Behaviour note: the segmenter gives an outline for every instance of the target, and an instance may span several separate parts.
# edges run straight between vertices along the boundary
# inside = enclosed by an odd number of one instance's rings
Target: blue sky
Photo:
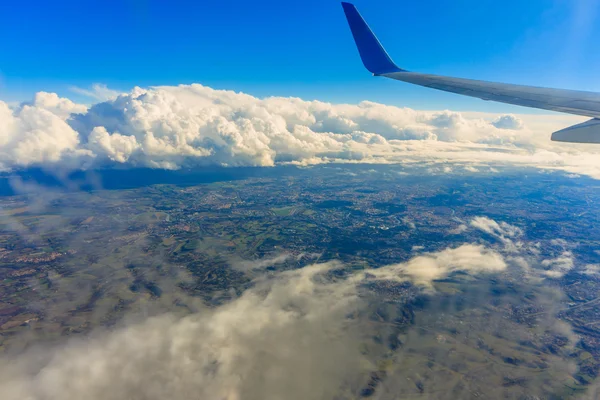
[[[26,101],[38,90],[53,91],[76,100],[86,101],[68,88],[73,86],[86,87],[98,82],[124,91],[134,86],[167,85],[196,82],[216,88],[242,91],[258,96],[292,96],[336,102],[355,102],[366,100],[423,109],[530,112],[526,109],[478,101],[370,76],[361,64],[339,2],[331,0],[277,1],[198,0],[188,1],[107,0],[103,1],[32,1],[25,2],[5,1],[0,6],[0,99],[7,101]],[[600,53],[597,48],[600,38],[600,26],[597,22],[600,5],[599,0],[412,0],[355,0],[356,4],[398,65],[410,70],[505,82],[600,91]]]

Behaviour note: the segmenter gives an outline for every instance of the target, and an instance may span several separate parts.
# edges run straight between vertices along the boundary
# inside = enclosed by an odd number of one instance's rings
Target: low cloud
[[[520,228],[505,222],[498,222],[488,217],[478,216],[471,219],[467,224],[463,223],[448,232],[450,234],[459,235],[473,229],[486,233],[498,241],[502,246],[495,246],[506,255],[505,260],[521,268],[525,273],[527,278],[539,281],[546,279],[560,279],[576,268],[575,254],[568,248],[574,248],[569,242],[563,239],[551,239],[544,243],[538,242],[528,242],[524,240],[524,231]],[[590,264],[581,267],[579,272],[587,275],[594,276],[600,275],[600,265]],[[545,256],[541,256],[543,247]]]
[[[35,96],[31,106],[41,109],[47,110],[65,120],[72,114],[86,113],[88,108],[87,106],[75,103],[70,100],[65,98],[60,98],[56,93],[38,92]]]
[[[490,356],[500,359],[493,381],[481,380],[465,373],[467,382],[497,384],[496,376],[518,377],[517,366],[502,361],[503,357],[520,357],[512,349],[488,354],[484,346],[495,333],[515,342],[531,336],[531,329],[500,314],[491,300],[488,286],[505,280],[471,279],[487,274],[504,277],[515,285],[530,285],[529,279],[513,281],[521,269],[535,268],[535,277],[554,278],[547,271],[566,273],[569,259],[573,268],[573,255],[564,251],[569,243],[559,240],[546,241],[548,245],[560,249],[542,257],[530,252],[526,241],[515,255],[499,238],[516,243],[524,240],[524,231],[513,225],[479,216],[463,221],[461,232],[471,236],[481,235],[477,243],[468,243],[432,252],[416,247],[414,257],[405,262],[358,271],[334,261],[287,271],[272,271],[271,266],[279,267],[305,257],[316,258],[315,254],[278,253],[264,259],[229,262],[233,268],[246,274],[249,290],[234,294],[225,302],[211,309],[199,302],[183,311],[172,305],[189,300],[179,293],[179,281],[193,283],[192,276],[175,276],[162,265],[155,272],[151,266],[143,268],[146,281],[157,282],[163,293],[160,302],[171,313],[144,319],[133,324],[91,334],[53,347],[0,358],[0,392],[6,400],[25,398],[51,400],[122,398],[151,400],[165,398],[181,400],[196,398],[239,400],[358,398],[365,389],[374,390],[378,398],[391,398],[399,394],[440,393],[449,365],[465,372],[464,352],[455,350],[458,343],[471,347],[483,365],[489,365]],[[567,325],[556,321],[558,298],[548,298],[537,329],[540,334],[550,332],[569,338],[569,347],[577,341]],[[82,293],[81,282],[49,275],[53,291],[66,294],[69,302],[60,312],[71,312],[78,304],[71,294]],[[555,383],[560,386],[573,372],[562,356],[543,353],[540,357],[550,370],[561,372]],[[435,283],[454,274],[468,274],[471,283],[461,286],[465,291],[453,295],[446,285]],[[552,391],[553,386],[543,387],[544,378],[532,378],[527,388],[511,387],[517,393]],[[409,314],[419,307],[400,307],[411,298],[427,296],[428,308]],[[105,275],[92,280],[117,279],[127,288],[131,282],[108,268]],[[518,301],[512,290],[504,299]],[[414,325],[397,323],[415,317]],[[390,312],[386,323],[379,323],[386,312]],[[401,366],[416,361],[414,368],[408,369]],[[434,361],[444,368],[432,368],[428,364]],[[104,296],[113,295],[108,284]],[[536,297],[535,305],[542,305],[542,297]],[[491,335],[483,339],[475,331]],[[136,246],[146,247],[141,239]],[[451,334],[454,325],[459,335]],[[390,343],[398,347],[391,352]]]
[[[542,261],[542,265],[544,269],[543,274],[551,278],[561,278],[571,270],[573,269],[575,265],[573,255],[570,251],[565,251],[559,256],[553,259],[547,259]]]
[[[301,269],[258,276],[254,281],[254,286],[229,303],[179,318],[169,315],[150,318],[144,322],[110,332],[98,333],[86,339],[72,341],[49,351],[31,351],[15,358],[3,357],[0,361],[0,389],[4,399],[98,399],[107,398],[158,399],[169,398],[182,400],[195,398],[240,399],[331,399],[342,393],[358,393],[368,382],[374,364],[361,350],[361,343],[373,335],[370,326],[358,317],[368,304],[360,292],[363,284],[374,281],[411,281],[418,285],[430,285],[433,280],[443,278],[456,271],[475,273],[503,271],[506,265],[499,254],[483,246],[467,245],[419,256],[407,262],[351,275],[347,278],[329,279],[327,274],[344,266],[334,262],[309,266]]]
[[[449,231],[448,233],[452,235],[458,235],[463,233],[467,231],[468,230],[468,226],[465,224],[460,224],[455,228]]]
[[[390,280],[409,280],[419,285],[430,286],[434,280],[445,278],[452,273],[461,271],[472,274],[483,273],[497,273],[505,270],[507,266],[502,255],[481,245],[466,244],[456,248],[452,248],[416,257],[407,262],[388,266],[368,272],[377,279]]]
[[[324,264],[284,273],[261,282],[230,303],[212,310],[207,310],[178,319],[171,316],[154,317],[140,324],[80,341],[74,341],[48,355],[24,356],[16,360],[5,360],[0,367],[0,388],[4,399],[125,399],[190,399],[205,398],[228,399],[332,399],[348,378],[358,379],[363,368],[357,344],[358,338],[345,316],[357,306],[358,297],[351,286],[325,282],[317,277],[336,265]]]
[[[600,274],[600,264],[589,264],[584,267],[583,272],[584,274],[594,276],[599,276]]]
[[[517,239],[523,235],[523,231],[519,228],[513,225],[503,222],[499,223],[487,217],[476,217],[470,221],[470,226],[486,233],[494,237],[499,241],[504,244],[506,250],[512,252],[517,252],[522,247],[523,243]]]
[[[476,216],[467,223],[463,223],[448,232],[450,235],[457,235],[465,233],[471,229],[475,229],[491,236],[504,245],[504,250],[510,252],[514,253],[522,249],[523,243],[520,239],[524,233],[522,229],[506,222],[498,222],[490,218],[483,216]]]
[[[476,217],[471,220],[470,225],[475,228],[487,233],[493,236],[504,239],[508,237],[512,238],[521,236],[523,233],[521,229],[505,222],[501,222],[499,223],[489,218],[485,217]]]
[[[505,165],[553,169],[600,178],[600,158],[595,148],[549,141],[550,132],[580,121],[578,117],[552,116],[476,115],[472,113],[427,112],[384,105],[366,101],[358,104],[334,104],[290,98],[273,97],[261,99],[246,94],[219,90],[195,84],[172,87],[135,88],[128,93],[119,94],[101,85],[96,85],[90,90],[72,89],[101,102],[88,107],[50,93],[38,93],[32,103],[12,108],[0,101],[0,131],[5,139],[0,144],[0,164],[5,170],[30,166],[88,168],[112,166],[174,169],[204,165],[239,166],[270,166],[282,164],[309,165],[328,162],[393,163],[411,164],[424,162],[442,164],[435,171],[449,173],[455,165],[466,171],[475,172]]]
[[[491,122],[492,125],[499,129],[520,130],[524,128],[524,122],[516,116],[512,115],[504,115],[498,117]]]

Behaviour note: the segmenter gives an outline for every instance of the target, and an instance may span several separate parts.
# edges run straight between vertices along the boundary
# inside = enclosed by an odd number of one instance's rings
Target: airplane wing
[[[592,120],[555,132],[552,136],[552,140],[557,141],[583,143],[600,143],[600,93],[547,88],[499,83],[434,75],[407,71],[400,68],[394,63],[354,5],[344,2],[342,5],[364,65],[375,76],[381,76],[431,88],[492,101],[577,115],[592,117]]]

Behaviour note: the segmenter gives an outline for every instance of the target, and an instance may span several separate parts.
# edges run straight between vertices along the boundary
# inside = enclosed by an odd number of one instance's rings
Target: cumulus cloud
[[[478,216],[471,219],[468,226],[463,224],[448,233],[460,234],[471,228],[484,232],[499,241],[502,245],[501,250],[508,255],[505,259],[522,268],[528,278],[537,280],[544,279],[560,279],[575,268],[575,259],[573,253],[568,250],[569,244],[565,239],[551,239],[543,245],[551,252],[545,259],[540,259],[542,243],[538,242],[532,243],[523,240],[524,233],[522,229],[518,227],[505,222],[499,222],[484,216]],[[589,264],[581,272],[590,275],[596,275],[598,270],[597,266]]]
[[[437,163],[439,173],[449,173],[455,165],[475,173],[483,166],[490,168],[505,165],[556,169],[600,178],[600,159],[596,148],[550,142],[550,132],[580,121],[575,117],[540,116],[536,119],[506,115],[494,117],[446,111],[427,112],[389,106],[366,101],[355,105],[275,97],[260,99],[246,94],[219,90],[195,84],[172,87],[135,88],[128,93],[119,94],[96,84],[91,92],[76,90],[80,94],[87,94],[102,101],[88,108],[50,93],[39,93],[31,104],[13,108],[0,101],[0,132],[12,132],[7,137],[24,137],[17,156],[9,156],[16,144],[7,139],[0,143],[0,162],[6,169],[34,165],[50,166],[64,163],[74,168],[115,165],[173,169],[203,165],[242,166],[270,166],[287,163],[306,165],[336,161],[374,163]]]
[[[583,273],[587,275],[596,276],[600,275],[600,264],[589,264],[584,267]]]
[[[472,219],[470,223],[471,226],[496,237],[504,239],[508,237],[512,238],[521,236],[524,233],[521,229],[505,222],[501,222],[499,223],[487,217],[478,216]]]
[[[524,128],[524,122],[519,118],[514,115],[502,115],[493,120],[491,124],[499,129],[520,130]]]
[[[452,235],[458,235],[463,233],[467,231],[468,230],[468,226],[465,224],[460,224],[455,228],[449,231],[448,233]]]
[[[95,127],[88,138],[88,148],[96,154],[103,154],[112,161],[119,163],[126,163],[133,152],[139,149],[140,145],[136,140],[134,136],[127,136],[117,133],[109,134],[104,127]]]
[[[65,98],[60,98],[56,93],[37,92],[31,105],[34,107],[47,110],[65,120],[73,113],[85,113],[88,108],[84,105],[75,103],[70,100]]]
[[[459,271],[466,272],[471,274],[500,272],[506,269],[506,264],[502,255],[481,245],[466,244],[456,248],[451,248],[429,254],[416,257],[405,263],[392,265],[368,272],[378,279],[393,280],[409,280],[419,285],[430,286],[433,281],[444,278],[453,273]]]
[[[516,252],[524,245],[518,238],[523,235],[523,231],[519,228],[513,225],[503,222],[499,223],[487,217],[475,217],[470,221],[470,226],[486,233],[492,236],[502,243],[503,243],[506,251]]]
[[[551,278],[561,278],[571,270],[572,270],[574,266],[574,262],[573,255],[570,251],[565,251],[559,256],[553,259],[547,259],[542,261],[542,265],[544,269],[543,274]]]
[[[73,159],[83,158],[93,156],[89,151],[79,147],[79,134],[67,124],[63,118],[66,109],[78,109],[76,105],[67,101],[63,102],[51,96],[37,94],[35,103],[23,105],[17,110],[12,110],[4,103],[0,101],[0,169],[10,169],[16,167],[26,167],[32,165],[66,163]]]
[[[518,227],[502,221],[498,222],[490,218],[483,216],[477,216],[466,222],[459,220],[457,221],[461,223],[457,227],[448,231],[448,234],[453,235],[459,235],[473,229],[483,232],[494,238],[499,242],[503,244],[503,250],[508,252],[515,253],[523,249],[524,244],[522,240],[520,240],[524,233],[522,229]]]

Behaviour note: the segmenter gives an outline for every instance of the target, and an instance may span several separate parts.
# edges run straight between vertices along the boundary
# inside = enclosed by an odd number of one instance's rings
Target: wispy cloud
[[[431,352],[430,344],[436,341],[442,349],[447,339],[473,346],[473,354],[483,350],[482,360],[487,363],[493,354],[481,349],[482,338],[475,345],[468,342],[469,335],[447,335],[448,328],[437,330],[429,326],[456,321],[458,329],[474,330],[472,323],[486,325],[476,328],[485,333],[489,327],[516,340],[532,336],[531,331],[504,316],[486,312],[469,320],[470,310],[450,320],[449,295],[444,291],[441,308],[432,304],[422,316],[431,317],[427,325],[435,336],[419,341],[425,333],[403,336],[401,347],[392,352],[386,346],[377,351],[373,339],[385,332],[398,343],[398,332],[392,333],[373,323],[370,307],[381,307],[381,301],[369,302],[382,294],[369,288],[375,285],[392,288],[399,283],[414,294],[427,295],[435,304],[435,281],[460,273],[472,276],[511,274],[510,268],[522,268],[502,246],[490,241],[485,244],[467,243],[433,252],[420,253],[405,262],[343,274],[331,274],[344,268],[344,264],[335,261],[282,272],[262,273],[256,270],[287,261],[293,256],[284,254],[243,264],[253,282],[248,289],[230,302],[211,308],[202,306],[182,317],[169,314],[153,317],[113,330],[96,332],[88,337],[71,340],[51,348],[30,350],[14,357],[0,356],[0,391],[5,399],[101,399],[108,398],[161,399],[166,397],[181,400],[196,398],[241,399],[331,399],[343,393],[355,398],[369,385],[383,359],[390,363],[392,353],[401,366],[403,357],[414,360],[416,348],[424,352],[423,360],[448,362],[446,356]],[[557,305],[557,299],[537,297],[536,303],[544,301],[545,319],[538,322],[543,332],[554,331],[576,343],[568,326],[559,322],[549,310]],[[518,228],[480,217],[466,229],[514,238],[521,237]],[[387,375],[376,376],[379,383],[378,393],[398,393],[397,382],[407,382],[405,368],[390,368]],[[564,370],[572,367],[554,355],[541,354],[547,368],[566,377]],[[460,292],[461,302],[470,296],[481,306],[485,292],[470,293]],[[540,264],[555,270],[564,264],[560,257]],[[429,376],[425,390],[434,390],[439,375]],[[411,375],[418,376],[421,370],[435,373],[431,368],[415,364]],[[66,283],[57,278],[53,285],[55,291]],[[504,365],[513,373],[516,366],[500,362],[498,368]],[[172,298],[178,298],[177,285],[172,285]],[[410,391],[415,385],[402,385],[401,391]],[[77,291],[76,283],[69,279],[72,290]],[[533,390],[543,392],[539,387],[532,384]]]
[[[121,93],[117,91],[109,88],[108,89],[107,85],[99,83],[94,83],[90,89],[81,88],[76,86],[71,86],[70,90],[75,93],[88,97],[97,101],[106,101],[111,100],[117,97]]]
[[[30,352],[17,359],[0,359],[0,389],[7,400],[27,398],[70,399],[134,398],[155,399],[170,398],[183,400],[192,398],[245,399],[321,399],[334,398],[342,392],[359,393],[368,381],[372,363],[361,351],[361,342],[372,328],[358,318],[348,318],[366,309],[367,302],[359,293],[360,286],[369,280],[410,281],[420,285],[430,285],[432,280],[443,278],[456,271],[475,273],[503,271],[506,266],[500,255],[481,246],[465,245],[416,257],[408,262],[352,275],[345,279],[328,280],[326,274],[343,266],[335,261],[257,278],[253,286],[236,299],[214,309],[205,309],[179,319],[169,315],[151,318],[141,323],[55,348],[50,354]],[[277,259],[268,259],[263,265],[274,263]]]

